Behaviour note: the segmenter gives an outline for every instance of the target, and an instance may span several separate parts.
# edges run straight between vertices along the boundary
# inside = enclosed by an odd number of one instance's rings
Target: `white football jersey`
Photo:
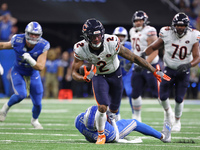
[[[174,69],[176,70],[179,65],[188,63],[192,61],[193,59],[192,52],[192,48],[194,43],[199,42],[200,34],[200,32],[196,30],[194,30],[190,28],[187,31],[186,36],[185,34],[182,38],[178,38],[175,33],[171,28],[172,27],[162,27],[160,31],[159,36],[164,42],[164,55],[163,57],[164,65],[170,67],[168,68]]]
[[[146,26],[140,31],[137,31],[136,33],[136,29],[133,27],[131,28],[129,32],[130,36],[131,44],[133,51],[136,55],[141,56],[141,55],[148,46],[147,39],[148,37],[153,35],[157,35],[157,32],[155,28],[151,26],[148,25]],[[158,62],[159,60],[159,56],[157,55],[151,63],[152,64],[154,64]],[[146,58],[148,57],[147,55]]]
[[[97,74],[108,74],[112,73],[117,70],[120,64],[118,57],[119,47],[120,42],[117,36],[113,35],[104,34],[103,51],[98,55],[96,55],[90,52],[89,48],[89,44],[84,40],[83,40],[79,42],[74,45],[74,55],[77,59],[81,60],[85,60],[89,62],[90,63],[95,65],[97,69]]]

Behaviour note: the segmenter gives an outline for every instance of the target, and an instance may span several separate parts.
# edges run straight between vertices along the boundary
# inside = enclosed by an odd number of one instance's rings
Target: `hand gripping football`
[[[84,63],[79,69],[79,74],[84,76],[85,75],[84,70],[84,66],[86,66],[88,72],[89,70],[90,72],[92,64],[88,63]]]

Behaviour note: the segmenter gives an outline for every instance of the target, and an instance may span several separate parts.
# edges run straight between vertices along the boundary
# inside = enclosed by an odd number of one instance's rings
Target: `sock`
[[[172,111],[171,108],[169,101],[169,99],[168,99],[164,101],[161,101],[161,104],[166,112],[168,113]]]
[[[137,131],[145,135],[153,136],[154,137],[160,139],[162,135],[161,133],[150,126],[146,124],[140,122],[136,120],[135,120],[137,124],[137,127],[133,130],[136,131]]]
[[[95,115],[96,125],[96,126],[99,133],[102,133],[103,132],[105,128],[105,124],[107,119],[106,115],[106,111],[105,113],[101,113],[98,109]]]
[[[184,106],[184,102],[180,103],[175,102],[175,116],[176,118],[180,118],[182,115],[183,108]]]
[[[34,105],[32,109],[32,116],[35,120],[36,119],[39,117],[42,107],[42,105]]]
[[[137,116],[141,116],[141,111],[142,99],[140,95],[139,97],[135,99],[134,98],[132,102],[134,110],[134,114]]]

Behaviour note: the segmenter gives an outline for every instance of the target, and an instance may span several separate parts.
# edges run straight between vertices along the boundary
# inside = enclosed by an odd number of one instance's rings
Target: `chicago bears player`
[[[163,81],[160,86],[160,97],[161,103],[165,111],[165,119],[169,119],[172,124],[174,122],[172,129],[172,131],[177,131],[177,132],[181,130],[181,126],[180,117],[181,119],[184,104],[183,101],[185,93],[186,93],[189,82],[190,68],[195,66],[199,63],[200,59],[199,50],[199,46],[200,32],[196,30],[191,29],[189,26],[189,21],[188,17],[185,13],[181,12],[175,15],[172,21],[171,27],[165,27],[161,28],[158,39],[146,49],[146,54],[149,54],[160,47],[164,46],[164,56],[163,58],[165,66],[164,72],[172,78],[170,82]],[[175,83],[175,117],[170,105],[169,100],[170,89]]]
[[[134,13],[132,19],[133,27],[129,30],[130,38],[134,54],[143,58],[147,60],[146,61],[150,63],[156,68],[160,69],[158,64],[159,58],[158,54],[158,50],[153,53],[149,56],[147,57],[143,55],[144,53],[145,48],[152,43],[157,39],[157,32],[155,28],[146,24],[148,24],[148,18],[147,14],[143,11],[139,10]],[[158,98],[158,85],[157,87],[158,82],[157,81],[149,70],[145,69],[144,69],[136,64],[135,64],[131,81],[132,81],[132,95],[133,101],[132,101],[134,112],[132,118],[136,119],[141,122],[141,115],[142,95],[144,88],[148,86],[148,87],[151,91],[152,98],[153,97]]]
[[[123,139],[125,140],[121,140],[128,135],[133,131],[136,131],[142,133],[142,134],[151,136],[161,140],[162,141],[166,143],[172,142],[171,141],[171,128],[170,123],[166,121],[163,126],[163,128],[161,132],[158,131],[146,124],[142,123],[135,119],[122,119],[116,122],[114,121],[112,117],[107,118],[109,119],[105,123],[105,130],[106,142],[122,142],[127,140]],[[84,135],[87,141],[95,143],[98,136],[98,134],[96,124],[96,120],[95,115],[97,111],[98,107],[96,106],[91,106],[83,113],[81,113],[76,117],[75,122],[75,126],[79,131],[80,133]],[[111,112],[107,111],[106,113],[108,114]]]
[[[119,55],[118,56],[120,63],[120,65],[122,73],[122,79],[123,85],[123,89],[125,89],[126,93],[126,94],[128,97],[130,105],[132,110],[132,115],[134,112],[132,104],[132,100],[131,93],[132,92],[131,81],[132,71],[134,64],[128,60]],[[113,32],[113,34],[117,36],[121,42],[119,43],[130,50],[131,50],[131,42],[127,41],[128,39],[128,34],[127,30],[123,27],[119,26],[121,27],[116,27]],[[116,121],[120,120],[120,112],[118,109],[118,112],[116,114]]]
[[[25,98],[29,96],[29,93],[33,104],[31,124],[33,125],[35,129],[43,129],[42,125],[39,123],[38,118],[40,114],[42,107],[41,103],[43,94],[43,88],[39,72],[44,69],[48,50],[50,46],[49,42],[42,38],[42,28],[38,22],[30,22],[25,29],[25,34],[17,34],[12,37],[11,41],[7,42],[0,42],[0,49],[13,49],[16,55],[16,59],[13,67],[11,72],[11,76],[14,93],[10,98],[9,101],[4,104],[0,112],[0,121],[4,121],[10,107],[20,102]]]
[[[119,59],[117,54],[125,58],[142,66],[152,72],[157,79],[161,81],[161,77],[166,80],[170,80],[170,77],[166,76],[162,71],[157,70],[146,61],[133,53],[128,49],[121,45],[119,40],[117,36],[105,34],[105,30],[101,22],[93,18],[87,20],[82,27],[82,31],[84,39],[74,45],[74,59],[72,65],[72,76],[74,80],[79,81],[85,81],[90,82],[92,78],[93,86],[94,96],[98,104],[98,109],[95,116],[97,125],[97,129],[99,134],[96,144],[105,144],[106,138],[104,132],[106,117],[107,106],[109,106],[110,111],[115,114],[118,110],[120,103],[122,95],[123,88],[122,83],[122,77]],[[79,69],[84,62],[86,59],[89,63],[93,64],[90,71],[87,71],[86,67],[84,67],[85,76],[79,74]]]

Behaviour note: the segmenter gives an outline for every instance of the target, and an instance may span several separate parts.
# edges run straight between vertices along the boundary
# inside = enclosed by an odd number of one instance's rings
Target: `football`
[[[79,69],[79,74],[84,76],[85,75],[84,70],[84,66],[86,66],[88,72],[89,70],[90,72],[92,64],[88,63],[84,63]]]

